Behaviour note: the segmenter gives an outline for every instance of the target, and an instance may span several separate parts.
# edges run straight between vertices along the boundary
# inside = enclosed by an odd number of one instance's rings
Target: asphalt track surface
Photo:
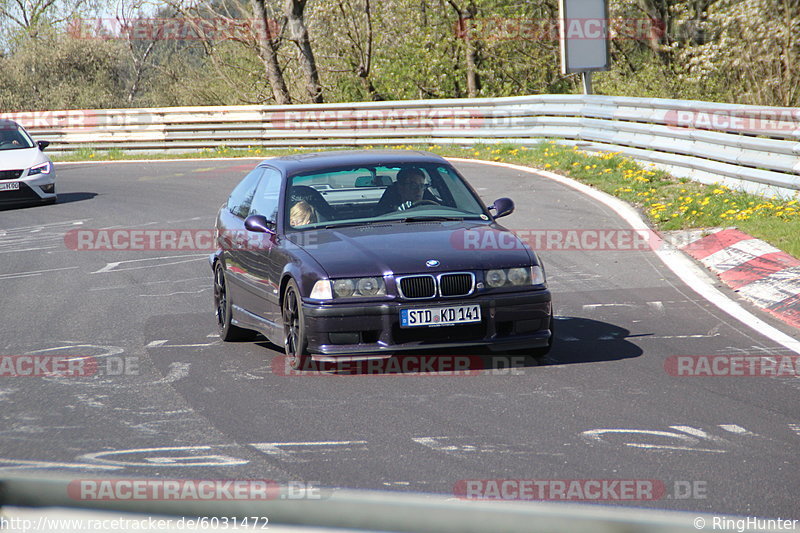
[[[616,500],[602,503],[723,514],[799,518],[800,379],[793,377],[674,377],[665,372],[664,361],[673,355],[789,355],[788,350],[733,319],[698,296],[648,251],[543,251],[558,318],[556,346],[543,364],[530,361],[512,371],[486,370],[467,376],[365,375],[284,376],[272,362],[283,352],[265,342],[221,343],[215,335],[210,270],[204,251],[75,251],[65,244],[65,234],[74,228],[208,229],[229,192],[255,161],[80,164],[58,166],[59,205],[0,211],[0,355],[40,354],[94,356],[100,362],[99,373],[90,377],[0,377],[0,475],[59,476],[68,478],[145,476],[180,479],[271,479],[283,483],[305,481],[319,486],[451,494],[463,480],[507,479],[566,480],[658,480],[667,493],[653,501]],[[518,210],[502,222],[512,229],[625,229],[625,223],[608,208],[561,184],[514,170],[460,163],[456,164],[488,203],[504,195],[515,199]],[[761,314],[763,319],[798,339],[799,333]]]

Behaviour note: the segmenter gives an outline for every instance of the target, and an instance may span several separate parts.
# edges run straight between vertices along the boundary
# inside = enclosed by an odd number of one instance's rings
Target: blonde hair
[[[299,201],[293,205],[290,211],[290,225],[293,227],[301,226],[317,222],[317,218],[315,210],[310,204],[305,201]]]

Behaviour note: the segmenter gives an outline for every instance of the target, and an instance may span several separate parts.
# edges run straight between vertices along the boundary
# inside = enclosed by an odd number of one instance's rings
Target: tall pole
[[[580,74],[582,74],[583,89],[585,95],[592,95],[591,71],[584,71]]]

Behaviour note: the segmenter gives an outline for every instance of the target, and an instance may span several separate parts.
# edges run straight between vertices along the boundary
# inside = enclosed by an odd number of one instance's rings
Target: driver
[[[425,175],[422,170],[412,167],[401,169],[397,175],[397,181],[385,191],[378,204],[378,210],[381,214],[393,211],[402,211],[411,208],[416,203],[426,199],[425,194],[426,190],[425,179]]]

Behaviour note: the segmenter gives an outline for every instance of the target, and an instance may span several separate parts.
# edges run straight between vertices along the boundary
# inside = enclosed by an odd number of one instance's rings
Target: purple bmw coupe
[[[287,156],[263,161],[237,185],[216,218],[216,252],[209,257],[214,274],[215,312],[222,340],[243,339],[258,331],[274,344],[284,347],[292,368],[302,368],[310,356],[315,361],[385,358],[399,351],[474,346],[488,347],[492,351],[519,351],[536,358],[548,353],[553,341],[553,313],[543,267],[535,252],[495,220],[514,212],[513,201],[502,197],[487,207],[451,164],[435,154],[410,151],[353,150]]]

